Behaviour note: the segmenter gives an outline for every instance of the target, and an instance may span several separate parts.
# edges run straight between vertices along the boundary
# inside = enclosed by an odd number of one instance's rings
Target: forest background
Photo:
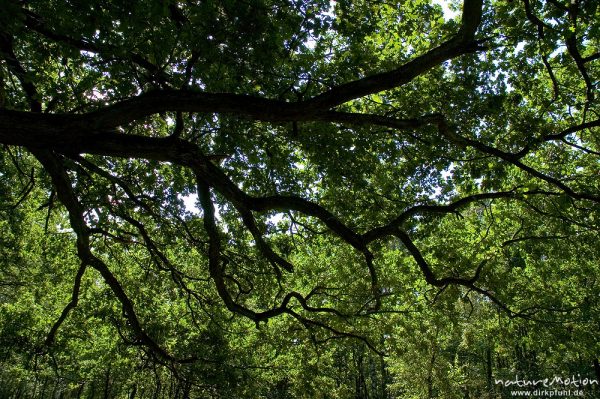
[[[598,397],[599,353],[600,112],[597,91],[600,72],[600,11],[596,0],[347,1],[255,0],[234,1],[154,0],[124,1],[1,0],[0,21],[0,398],[503,398],[542,387],[544,378],[553,383],[547,389]],[[538,386],[519,387],[529,380]]]

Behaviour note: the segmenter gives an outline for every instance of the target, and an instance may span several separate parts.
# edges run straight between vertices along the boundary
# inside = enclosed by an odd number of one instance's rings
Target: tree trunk
[[[24,384],[22,383],[20,383],[17,388],[16,390],[16,394],[14,396],[15,399],[20,399],[24,391]]]
[[[137,393],[137,384],[134,383],[131,390],[129,394],[129,399],[135,399],[135,397]]]
[[[81,383],[77,392],[77,399],[80,399],[82,394],[84,390],[85,385],[85,381]]]
[[[156,387],[155,392],[153,396],[154,399],[158,399],[160,396],[162,389],[162,384],[160,379],[160,375],[155,371],[156,381]]]
[[[56,393],[59,385],[60,385],[60,381],[58,378],[55,383],[50,397],[53,399],[56,397]]]
[[[436,357],[436,347],[435,344],[432,348],[432,352],[431,356],[430,361],[427,378],[427,397],[430,399],[434,397],[433,382],[433,376]]]
[[[488,392],[491,394],[493,391],[493,386],[492,379],[493,375],[492,370],[492,352],[491,348],[488,347],[486,350],[486,364],[487,380],[487,384]]]
[[[380,355],[380,363],[381,383],[380,390],[381,394],[381,398],[385,399],[386,398],[388,397],[387,392],[387,380],[386,375],[387,371],[386,368],[385,359],[383,355]]]
[[[45,396],[46,390],[47,378],[44,378],[41,388],[40,393],[40,398],[44,398]]]
[[[110,365],[106,372],[105,376],[104,393],[104,399],[110,399],[110,375]]]
[[[184,399],[189,399],[190,397],[191,385],[192,387],[191,382],[187,382],[184,387],[183,398]]]
[[[95,397],[95,383],[96,382],[92,381],[91,389],[90,391],[90,395],[88,396],[90,399],[94,399]]]

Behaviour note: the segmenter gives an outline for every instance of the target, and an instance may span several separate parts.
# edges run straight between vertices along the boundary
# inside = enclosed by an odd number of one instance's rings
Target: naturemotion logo
[[[584,389],[599,385],[598,379],[583,378],[578,374],[576,378],[574,375],[567,377],[555,376],[551,378],[531,379],[520,378],[517,374],[513,379],[495,379],[495,384],[507,388],[511,388],[511,395],[515,397],[585,397]]]

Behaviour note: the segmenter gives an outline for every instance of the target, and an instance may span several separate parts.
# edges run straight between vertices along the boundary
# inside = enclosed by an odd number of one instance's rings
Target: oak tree
[[[440,4],[423,1],[173,1],[3,1],[0,18],[0,159],[2,214],[0,289],[3,351],[54,359],[53,367],[75,375],[79,366],[65,354],[76,353],[80,361],[106,354],[122,359],[106,369],[92,396],[126,387],[132,395],[144,395],[133,381],[115,379],[119,368],[129,370],[135,356],[171,371],[173,396],[219,389],[219,395],[253,395],[249,365],[260,366],[261,359],[280,359],[276,342],[306,359],[297,377],[281,376],[269,392],[282,394],[321,367],[333,376],[321,387],[339,396],[400,393],[433,397],[442,390],[458,395],[491,391],[492,357],[536,374],[535,341],[573,343],[572,347],[547,351],[548,362],[558,364],[571,356],[592,364],[599,351],[592,332],[598,321],[599,132],[600,10],[593,0],[508,1],[467,0]],[[350,384],[339,364],[354,363],[359,377]],[[471,377],[480,379],[461,392],[446,387]],[[335,349],[317,360],[309,354],[329,345]],[[95,345],[75,344],[94,340],[79,335],[95,330]],[[502,347],[526,348],[508,358]],[[338,338],[354,349],[348,352],[335,347]],[[510,332],[513,341],[490,337]],[[380,371],[365,375],[366,363]],[[227,341],[243,332],[248,340]],[[468,359],[474,346],[477,360]]]

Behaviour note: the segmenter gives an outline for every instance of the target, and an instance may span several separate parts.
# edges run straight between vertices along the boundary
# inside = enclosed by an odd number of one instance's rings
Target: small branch
[[[374,228],[362,235],[362,239],[368,243],[389,235],[395,235],[398,228],[411,217],[419,214],[428,213],[439,213],[443,214],[454,213],[459,209],[474,202],[492,199],[507,198],[514,198],[523,194],[536,194],[536,192],[529,192],[519,193],[515,190],[503,192],[496,192],[476,194],[465,197],[446,205],[432,204],[434,205],[416,205],[406,210],[387,224],[379,227]]]
[[[456,285],[463,286],[479,293],[495,303],[498,307],[507,312],[509,316],[518,315],[497,298],[490,292],[475,285],[486,262],[485,260],[479,264],[473,277],[468,279],[453,277],[445,277],[440,279],[436,278],[433,272],[419,250],[407,234],[398,228],[396,235],[405,246],[421,270],[425,279],[428,284],[438,287],[443,288],[449,285]]]
[[[582,61],[585,63],[597,60],[598,59],[600,59],[600,52],[598,52],[583,58]]]
[[[25,25],[26,27],[50,40],[66,44],[80,50],[99,54],[106,58],[112,59],[115,53],[119,51],[116,47],[104,45],[100,46],[92,42],[85,39],[75,38],[54,32],[51,28],[44,24],[43,18],[28,10],[22,9],[25,19]],[[151,77],[157,79],[160,83],[167,84],[169,77],[165,72],[142,56],[134,52],[129,52],[128,55],[133,62],[150,73]]]
[[[29,101],[30,108],[32,112],[39,113],[42,111],[42,107],[39,94],[36,87],[32,82],[30,77],[27,76],[27,73],[15,55],[13,48],[13,38],[7,34],[0,31],[0,55],[6,62],[10,70],[18,79]]]
[[[570,134],[578,132],[586,129],[590,129],[594,127],[600,127],[600,118],[592,121],[579,124],[568,128],[558,133],[546,135],[542,138],[544,141],[559,140],[563,139]]]
[[[573,237],[567,236],[547,235],[549,236],[525,236],[511,239],[506,241],[501,244],[502,248],[518,242],[534,240],[546,240],[565,239],[569,239]]]
[[[572,0],[567,8],[567,10],[573,31],[568,31],[567,33],[566,40],[567,50],[575,62],[578,69],[585,83],[587,89],[586,91],[587,103],[585,108],[586,112],[591,102],[594,100],[594,86],[586,68],[584,60],[579,51],[576,34],[577,34],[577,17],[579,13],[579,6],[577,0]]]
[[[49,347],[54,343],[55,337],[58,330],[67,317],[70,311],[75,308],[78,304],[80,290],[81,284],[81,280],[84,274],[86,269],[86,265],[82,262],[75,277],[72,294],[71,301],[66,305],[57,321],[55,322],[47,336],[45,341],[45,345]]]
[[[184,130],[184,124],[181,110],[176,112],[175,126],[173,132],[170,136],[172,138],[180,138]]]
[[[77,237],[77,253],[83,265],[90,266],[97,270],[103,278],[123,307],[123,311],[138,339],[155,354],[161,358],[174,362],[180,361],[168,353],[149,337],[143,329],[134,309],[133,304],[125,292],[119,281],[112,273],[104,262],[92,254],[89,241],[90,231],[84,220],[83,209],[72,187],[67,173],[60,159],[49,151],[30,149],[51,177],[58,198],[67,209],[71,226]]]

